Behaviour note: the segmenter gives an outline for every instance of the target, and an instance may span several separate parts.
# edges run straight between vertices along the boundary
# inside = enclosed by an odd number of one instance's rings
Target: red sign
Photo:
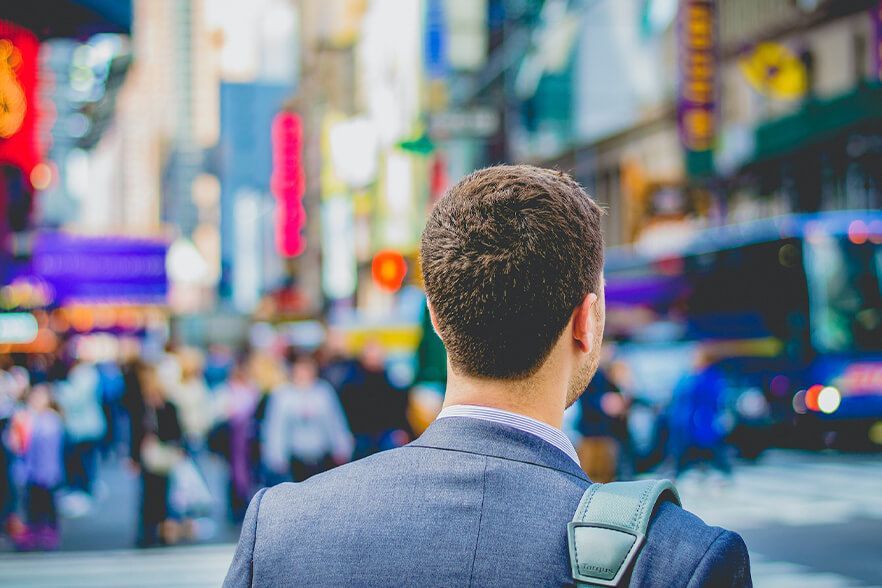
[[[5,21],[0,21],[0,163],[19,167],[28,178],[33,169],[41,160],[37,129],[37,80],[39,43],[36,36],[30,31]]]
[[[302,122],[299,116],[290,112],[280,112],[273,120],[271,133],[272,145],[273,170],[270,185],[277,202],[276,211],[276,228],[275,239],[277,252],[284,257],[294,257],[302,254],[306,246],[306,241],[301,233],[306,223],[306,215],[302,200],[305,190],[305,181],[302,162]]]
[[[393,250],[386,250],[377,253],[373,259],[372,264],[372,276],[375,283],[382,289],[390,292],[394,292],[400,289],[407,272],[407,263],[401,253]]]

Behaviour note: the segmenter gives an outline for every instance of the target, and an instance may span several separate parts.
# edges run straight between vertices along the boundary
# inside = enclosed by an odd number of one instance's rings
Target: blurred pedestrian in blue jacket
[[[675,471],[678,476],[693,462],[708,462],[721,473],[728,476],[731,472],[726,437],[729,429],[725,407],[726,381],[720,368],[714,363],[712,355],[704,349],[697,352],[693,371],[682,378],[675,389],[669,409],[669,452]]]

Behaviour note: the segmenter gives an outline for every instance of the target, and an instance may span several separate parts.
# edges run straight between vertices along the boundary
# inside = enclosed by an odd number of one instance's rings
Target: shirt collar
[[[472,405],[453,405],[443,408],[437,418],[460,417],[471,418],[506,425],[535,436],[549,443],[563,452],[578,465],[581,465],[578,456],[572,443],[562,430],[530,417],[512,412],[494,408]]]

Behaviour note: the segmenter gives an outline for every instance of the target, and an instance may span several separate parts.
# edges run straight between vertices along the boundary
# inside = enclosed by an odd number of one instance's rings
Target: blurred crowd
[[[629,479],[642,472],[655,469],[658,474],[675,480],[688,469],[695,468],[712,475],[724,484],[731,478],[730,441],[736,428],[728,384],[713,355],[702,349],[695,354],[694,365],[677,381],[666,403],[652,402],[639,390],[627,363],[617,356],[614,343],[603,348],[599,369],[580,399],[565,414],[565,429],[576,447],[582,467],[593,481],[605,483],[618,479]]]
[[[261,487],[288,481],[300,481],[340,464],[408,443],[414,435],[408,416],[408,390],[395,385],[388,375],[384,349],[369,341],[356,358],[349,355],[335,338],[319,349],[243,350],[237,354],[221,347],[203,351],[171,345],[150,363],[138,356],[137,349],[121,346],[119,359],[96,362],[81,360],[69,346],[50,355],[0,356],[0,527],[20,550],[53,549],[59,547],[59,512],[71,517],[88,515],[97,496],[109,491],[97,475],[100,466],[123,459],[140,485],[137,546],[169,545],[195,538],[194,520],[209,513],[215,500],[201,468],[210,453],[220,456],[228,465],[227,513],[231,521],[241,521],[252,495]]]
[[[421,387],[399,387],[390,376],[384,349],[374,341],[363,344],[357,357],[348,353],[342,339],[332,333],[318,349],[284,347],[235,351],[215,346],[206,351],[169,345],[150,362],[143,359],[137,346],[121,344],[118,357],[111,361],[85,361],[69,345],[50,355],[0,356],[0,526],[19,550],[52,549],[59,547],[59,518],[89,516],[96,499],[111,492],[98,475],[98,468],[123,461],[139,485],[137,546],[169,545],[197,538],[195,521],[210,515],[218,498],[207,483],[203,468],[210,455],[219,456],[227,465],[226,511],[230,521],[241,523],[252,495],[260,488],[287,481],[301,481],[341,464],[408,443],[430,423],[440,407],[440,397],[433,403],[420,402]],[[577,403],[567,411],[565,425],[587,474],[598,483],[628,478],[654,467],[673,479],[697,463],[726,479],[730,473],[728,437],[733,429],[726,406],[726,382],[710,356],[698,353],[693,369],[677,385],[668,404],[648,405],[636,390],[628,368],[611,345],[605,348],[599,371]]]

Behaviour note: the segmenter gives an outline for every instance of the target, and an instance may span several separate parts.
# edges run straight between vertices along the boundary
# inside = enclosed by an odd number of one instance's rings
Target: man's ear
[[[431,323],[434,331],[440,339],[440,332],[437,321],[435,313],[431,304],[428,300],[426,301]]]
[[[591,353],[595,338],[594,335],[594,330],[601,327],[595,323],[593,307],[598,302],[598,296],[593,293],[588,293],[573,312],[573,338],[580,351],[587,353]]]

